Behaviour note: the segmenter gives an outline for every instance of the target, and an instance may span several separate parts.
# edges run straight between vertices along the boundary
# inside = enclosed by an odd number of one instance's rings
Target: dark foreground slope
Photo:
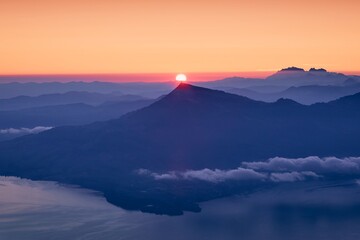
[[[119,119],[79,127],[61,127],[35,135],[27,136],[0,144],[0,175],[12,175],[34,179],[59,181],[65,183],[75,184],[101,191],[110,202],[129,209],[138,209],[151,212],[173,214],[179,214],[184,210],[198,211],[197,202],[232,193],[233,187],[215,186],[197,182],[182,182],[156,181],[135,174],[136,169],[148,169],[155,172],[178,170],[212,168],[226,169],[238,167],[242,161],[255,161],[277,156],[289,157],[320,156],[347,156],[360,154],[360,110],[360,94],[347,97],[330,103],[304,106],[289,100],[280,100],[275,103],[258,102],[239,96],[189,85],[181,84],[171,93],[148,107],[126,115]]]

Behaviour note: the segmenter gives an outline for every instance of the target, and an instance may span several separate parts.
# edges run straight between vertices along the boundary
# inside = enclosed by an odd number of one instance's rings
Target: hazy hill
[[[86,124],[98,121],[111,120],[109,119],[117,118],[126,113],[149,105],[155,100],[139,100],[129,101],[127,96],[123,98],[128,99],[128,100],[122,101],[106,102],[98,106],[94,106],[82,103],[36,107],[17,110],[4,111],[0,111],[0,141],[9,139],[28,134],[36,130],[36,128],[43,127],[54,127],[68,125],[79,125]],[[134,97],[130,97],[131,100]]]
[[[17,97],[18,96],[37,96],[46,94],[63,93],[74,91],[89,92],[98,93],[123,95],[124,94],[139,95],[148,98],[155,98],[167,93],[170,92],[174,85],[173,83],[138,83],[140,82],[129,83],[96,82],[41,82],[43,83],[33,82],[22,83],[16,82],[9,83],[0,83],[0,97],[1,99]]]
[[[46,94],[32,97],[28,96],[19,96],[14,98],[6,99],[0,99],[0,111],[9,110],[13,110],[29,108],[40,107],[45,106],[60,105],[80,103],[91,105],[99,105],[105,102],[112,101],[130,101],[145,100],[143,97],[134,95],[125,95],[107,94],[91,92],[65,92],[67,93],[62,93]]]
[[[267,81],[271,81],[275,84],[291,86],[315,85],[341,85],[351,77],[340,73],[328,72],[324,69],[319,69],[311,68],[308,72],[303,69],[295,67],[290,67],[281,70],[274,74],[266,78]]]
[[[223,90],[227,92],[232,93],[251,98],[251,99],[268,102],[274,102],[281,98],[291,99],[297,102],[308,105],[320,102],[328,102],[345,96],[354,94],[360,92],[360,84],[355,84],[351,86],[322,86],[312,85],[296,87],[290,87],[285,90],[277,92],[258,92],[258,91],[246,88],[224,88]]]
[[[283,69],[264,79],[253,78],[233,77],[220,80],[198,83],[195,84],[205,87],[216,89],[245,88],[265,93],[278,92],[290,87],[294,87],[314,85],[321,86],[341,86],[345,85],[349,86],[360,83],[360,76],[349,76],[344,74],[333,72],[328,72],[324,69],[318,69],[312,68],[308,71],[295,67],[290,67]]]

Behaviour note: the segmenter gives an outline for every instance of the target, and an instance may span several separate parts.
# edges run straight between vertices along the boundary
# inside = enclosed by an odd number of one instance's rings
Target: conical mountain
[[[291,101],[283,100],[273,103],[258,102],[239,96],[182,83],[175,90],[151,105],[117,119],[83,126],[61,127],[35,135],[30,135],[0,144],[0,174],[24,177],[33,179],[52,180],[67,183],[76,184],[103,192],[108,200],[124,207],[128,202],[124,197],[133,194],[147,184],[133,172],[140,168],[158,172],[178,170],[212,168],[227,169],[240,166],[242,161],[255,161],[277,156],[287,157],[322,156],[356,156],[360,154],[360,142],[357,138],[360,134],[360,116],[357,112],[358,104],[358,97],[354,96],[327,104],[305,106]]]
[[[299,153],[312,155],[323,153],[330,154],[342,153],[341,149],[331,149],[312,141],[310,136],[321,130],[324,136],[332,135],[340,137],[344,132],[327,129],[329,124],[325,121],[319,125],[318,120],[328,117],[334,122],[342,121],[341,114],[335,117],[333,111],[339,111],[342,105],[335,102],[320,105],[322,114],[318,115],[314,109],[319,109],[319,105],[311,106],[304,106],[291,101],[281,100],[275,103],[266,103],[254,101],[244,97],[181,83],[176,89],[155,103],[142,109],[128,114],[121,118],[105,122],[99,122],[84,126],[62,127],[36,135],[28,136],[0,144],[0,156],[2,160],[0,164],[6,163],[8,159],[12,159],[11,164],[26,166],[17,162],[24,162],[36,166],[37,170],[47,167],[43,163],[50,166],[60,165],[58,170],[68,167],[83,169],[93,165],[97,170],[98,163],[114,168],[119,171],[140,168],[149,168],[166,170],[171,169],[185,169],[210,167],[225,168],[238,166],[242,161],[262,159],[278,155],[295,155]],[[354,96],[349,100],[339,99],[338,103],[347,102],[358,98]],[[34,174],[30,170],[29,175]]]

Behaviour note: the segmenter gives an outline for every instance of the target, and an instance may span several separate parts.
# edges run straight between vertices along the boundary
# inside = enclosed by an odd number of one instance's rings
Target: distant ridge
[[[309,72],[327,72],[327,70],[323,68],[315,69],[317,68],[310,68]]]
[[[296,71],[304,72],[305,71],[303,68],[293,67],[295,66],[291,67],[290,67],[282,69],[278,72]]]

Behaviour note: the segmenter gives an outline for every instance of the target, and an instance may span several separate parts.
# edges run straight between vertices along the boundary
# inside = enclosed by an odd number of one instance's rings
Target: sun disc
[[[187,78],[185,74],[177,74],[176,79],[176,81],[183,82],[184,82],[188,79]]]

